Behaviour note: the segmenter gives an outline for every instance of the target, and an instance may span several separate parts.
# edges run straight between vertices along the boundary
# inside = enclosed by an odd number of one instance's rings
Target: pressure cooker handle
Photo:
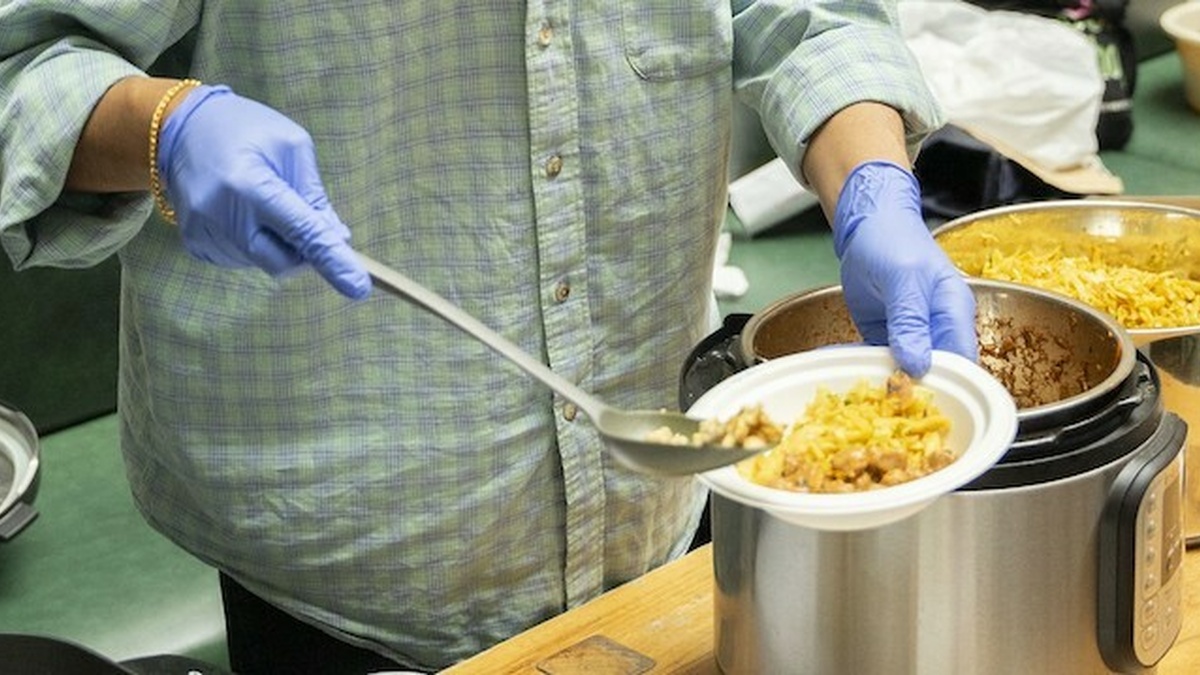
[[[1011,444],[1009,452],[1015,456],[1046,448],[1060,447],[1064,444],[1080,444],[1084,437],[1097,436],[1109,427],[1103,422],[1108,419],[1123,419],[1126,412],[1135,409],[1144,401],[1144,394],[1139,390],[1129,395],[1122,397],[1092,414],[1055,428],[1044,433],[1021,436]]]
[[[687,411],[694,402],[715,385],[749,366],[740,355],[739,344],[741,333],[752,315],[740,313],[726,315],[721,327],[707,336],[695,346],[682,366],[679,389],[679,400],[680,410]]]

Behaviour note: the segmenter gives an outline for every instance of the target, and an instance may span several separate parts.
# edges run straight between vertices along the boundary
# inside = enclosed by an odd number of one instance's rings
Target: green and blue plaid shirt
[[[88,265],[117,252],[123,264],[120,407],[123,452],[136,502],[154,528],[270,601],[350,640],[415,666],[436,667],[456,661],[682,554],[704,496],[693,480],[651,480],[613,466],[584,416],[481,346],[430,316],[381,292],[362,302],[347,301],[310,272],[276,280],[259,271],[216,268],[190,258],[144,194],[95,196],[60,193],[76,139],[93,105],[114,80],[151,71],[221,83],[287,113],[314,136],[326,188],[356,247],[432,287],[602,399],[629,408],[675,407],[680,363],[708,328],[714,247],[724,209],[731,98],[735,89],[763,116],[768,135],[790,166],[798,166],[809,134],[831,113],[857,100],[880,100],[903,110],[913,144],[940,120],[919,73],[894,28],[894,7],[878,0],[505,2],[28,0],[0,3],[0,238],[15,267]]]

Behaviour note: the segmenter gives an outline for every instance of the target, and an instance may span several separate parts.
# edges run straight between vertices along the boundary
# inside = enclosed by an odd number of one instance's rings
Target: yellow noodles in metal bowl
[[[1194,212],[1147,204],[1086,202],[1038,203],[982,212],[946,224],[933,234],[955,265],[968,275],[1023,284],[1063,294],[1110,314],[1126,329],[1141,330],[1200,326],[1200,220]]]
[[[1055,248],[1043,252],[1027,251],[1008,254],[996,250],[990,253],[976,275],[981,277],[1030,285],[1073,297],[1111,315],[1126,328],[1158,328],[1200,325],[1200,282],[1185,278],[1176,272],[1155,272],[1124,264],[1108,264],[1099,258],[1063,255],[1060,249]]]

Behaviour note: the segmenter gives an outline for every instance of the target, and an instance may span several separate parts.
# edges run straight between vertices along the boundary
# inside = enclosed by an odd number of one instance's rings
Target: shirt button
[[[578,410],[575,404],[571,403],[566,403],[563,407],[562,411],[563,417],[566,421],[573,422],[578,414]]]
[[[545,173],[547,177],[552,179],[557,177],[561,172],[563,165],[563,159],[559,156],[556,155],[549,158],[545,164]]]
[[[555,300],[560,303],[567,300],[571,291],[569,284],[565,282],[560,282],[556,287],[554,293]]]
[[[537,35],[538,44],[544,48],[549,46],[553,38],[553,29],[549,22],[545,22],[540,28]]]

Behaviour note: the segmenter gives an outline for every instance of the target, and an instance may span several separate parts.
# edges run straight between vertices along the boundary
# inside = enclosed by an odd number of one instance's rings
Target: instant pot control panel
[[[1098,621],[1101,652],[1108,666],[1118,672],[1137,672],[1155,665],[1171,647],[1181,628],[1182,561],[1184,550],[1184,530],[1182,521],[1184,465],[1183,444],[1187,425],[1175,415],[1166,414],[1161,427],[1121,471],[1112,485],[1100,528]]]

